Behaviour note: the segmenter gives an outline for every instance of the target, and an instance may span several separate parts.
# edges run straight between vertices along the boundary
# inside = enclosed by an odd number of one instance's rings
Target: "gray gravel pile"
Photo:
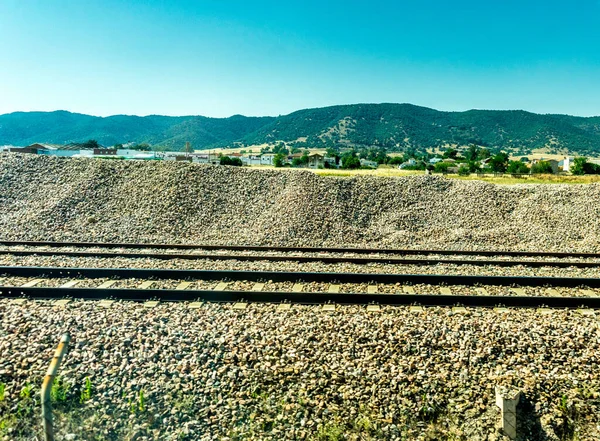
[[[322,177],[309,172],[246,169],[230,167],[216,167],[174,162],[135,162],[53,158],[30,155],[3,154],[0,158],[0,236],[5,239],[38,239],[150,242],[175,242],[325,246],[330,245],[475,249],[565,250],[599,251],[600,223],[592,221],[600,216],[600,185],[528,185],[502,186],[473,181],[451,180],[436,176],[420,176],[401,178],[362,177],[348,178]]]
[[[598,352],[600,348],[596,319],[561,310],[545,317],[532,310],[512,310],[501,315],[491,310],[472,310],[465,314],[452,314],[449,309],[431,308],[417,314],[403,307],[387,307],[378,313],[368,313],[357,307],[340,307],[332,314],[307,306],[295,306],[289,311],[276,311],[274,305],[250,305],[246,311],[233,311],[230,305],[208,305],[191,311],[182,304],[164,305],[149,309],[132,303],[116,303],[106,309],[89,302],[74,302],[61,309],[44,302],[17,305],[4,299],[0,304],[0,381],[6,386],[0,408],[1,418],[8,419],[21,412],[4,439],[32,439],[39,421],[37,406],[32,412],[44,372],[62,332],[71,330],[73,347],[61,370],[62,398],[55,403],[60,439],[187,439],[196,440],[221,439],[330,439],[493,440],[506,439],[498,430],[499,412],[495,405],[494,387],[499,385],[521,389],[526,397],[519,406],[521,440],[597,439],[600,385]]]

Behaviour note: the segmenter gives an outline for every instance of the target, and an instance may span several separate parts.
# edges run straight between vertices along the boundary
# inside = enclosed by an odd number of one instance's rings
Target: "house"
[[[532,161],[532,165],[534,165],[540,162],[548,162],[550,165],[552,169],[552,173],[558,173],[559,162],[557,160],[540,158]]]
[[[324,166],[326,162],[327,165],[328,163],[328,168],[339,168],[339,164],[340,163],[336,162],[336,157],[325,157],[324,160]]]
[[[243,156],[241,157],[243,165],[251,166],[252,165],[261,165],[261,155],[252,154]]]
[[[398,166],[398,169],[405,169],[405,168],[414,166],[418,163],[417,162],[414,158],[410,158],[409,160],[403,163]]]
[[[564,159],[558,162],[558,166],[560,169],[561,167],[564,172],[568,172],[570,171],[570,167],[573,165],[574,159],[574,158],[569,157],[565,157]]]
[[[271,153],[264,153],[266,154],[262,154],[260,158],[260,164],[263,165],[274,165],[274,159],[276,155],[277,154]]]
[[[375,161],[373,161],[365,159],[360,159],[360,163],[362,167],[367,167],[376,168],[378,167],[378,163]]]
[[[438,157],[434,158],[433,158],[429,160],[430,165],[431,164],[435,164],[439,162],[440,162],[444,161],[440,158],[436,158]]]
[[[325,159],[324,155],[317,153],[313,153],[308,156],[308,167],[311,168],[322,168],[324,167]]]

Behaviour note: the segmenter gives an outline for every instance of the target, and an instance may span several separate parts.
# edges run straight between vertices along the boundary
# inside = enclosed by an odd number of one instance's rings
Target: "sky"
[[[306,0],[300,1],[204,0],[0,0],[0,112],[65,110],[101,116],[120,114],[202,115],[221,118],[236,114],[280,116],[300,109],[340,104],[389,102],[408,103],[449,111],[476,109],[521,109],[539,113],[560,113],[585,116],[600,115],[600,0],[543,1],[533,0],[460,0],[370,1]]]

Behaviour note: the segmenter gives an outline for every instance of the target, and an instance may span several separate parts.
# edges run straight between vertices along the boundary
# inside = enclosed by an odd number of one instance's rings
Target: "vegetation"
[[[275,155],[273,161],[273,165],[276,167],[283,167],[285,164],[285,155],[281,153],[279,153]]]
[[[241,159],[237,157],[221,156],[220,159],[220,165],[238,166],[242,166],[243,164]]]
[[[595,164],[588,162],[586,157],[578,157],[574,159],[574,162],[569,171],[574,175],[595,174],[600,174],[600,165]]]
[[[361,164],[356,152],[354,151],[344,153],[341,157],[341,168],[344,169],[356,169],[360,168]]]
[[[533,149],[550,147],[554,150],[566,150],[587,156],[600,153],[600,117],[583,118],[564,115],[542,115],[521,111],[493,111],[473,110],[465,112],[443,112],[407,104],[359,104],[302,110],[280,117],[246,117],[238,115],[227,118],[209,118],[198,116],[171,117],[157,116],[138,117],[121,115],[104,118],[66,112],[22,112],[0,115],[0,144],[27,145],[36,142],[63,143],[67,140],[74,142],[85,142],[91,138],[104,145],[134,141],[141,144],[158,145],[176,150],[183,150],[186,140],[199,149],[222,147],[234,144],[241,147],[269,143],[274,153],[289,153],[305,147],[342,149],[357,148],[362,157],[380,162],[384,157],[380,153],[393,151],[426,153],[426,149],[453,146],[444,159],[453,159],[460,154],[459,146],[469,146],[463,157],[468,161],[475,161],[503,150],[525,155]]]
[[[513,174],[524,174],[529,173],[529,168],[524,162],[520,161],[509,161],[508,167],[507,168],[507,172]]]
[[[546,161],[539,161],[531,166],[531,173],[534,174],[552,174],[553,172],[552,166],[551,166],[550,162]]]

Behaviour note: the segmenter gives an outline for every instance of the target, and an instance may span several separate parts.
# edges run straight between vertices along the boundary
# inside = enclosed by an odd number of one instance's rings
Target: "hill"
[[[545,148],[550,153],[577,153],[587,155],[600,154],[600,117],[579,117],[564,115],[544,115],[521,111],[472,110],[464,112],[445,112],[409,104],[353,104],[301,110],[279,117],[248,117],[237,115],[227,118],[210,118],[198,116],[169,117],[156,115],[144,117],[119,115],[104,118],[61,111],[51,112],[22,112],[0,115],[0,144],[26,145],[35,142],[61,143],[76,142],[94,139],[105,145],[135,141],[180,150],[187,140],[197,149],[231,146],[235,142],[252,145],[282,141],[302,147],[371,146],[382,147],[390,151],[421,150],[450,145],[464,146],[472,143],[495,150],[503,149],[518,153],[527,153],[535,149]]]

